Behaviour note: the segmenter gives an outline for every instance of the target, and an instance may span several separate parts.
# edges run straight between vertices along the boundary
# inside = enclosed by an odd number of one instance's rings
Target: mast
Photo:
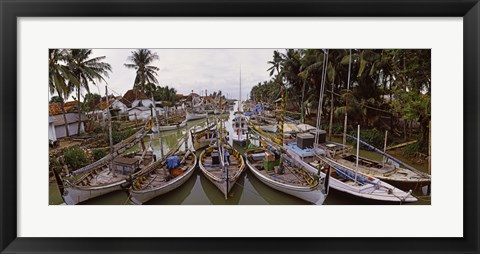
[[[240,68],[240,76],[239,81],[240,79],[239,83],[240,83],[239,95],[238,110],[240,113],[241,111],[241,101],[242,97],[241,90],[241,66]]]
[[[158,138],[159,136],[160,147],[161,157],[163,160],[164,155],[163,142],[163,140],[160,134],[160,127],[158,119],[158,113],[156,109],[154,97],[152,92],[151,97],[152,95],[152,101],[153,103],[152,108],[155,112],[155,120],[157,128]],[[166,117],[165,119],[167,119]]]
[[[349,53],[350,51],[349,58],[349,66],[347,84],[346,102],[344,125],[343,141],[343,145],[345,148],[346,140],[347,124],[348,108],[348,97],[350,81],[351,67],[352,54],[350,48]]]
[[[359,159],[359,152],[360,136],[360,125],[358,125],[357,130],[357,143],[356,160],[355,177],[355,182],[357,182],[358,167]]]
[[[113,158],[114,155],[114,151],[112,133],[112,129],[111,118],[109,102],[108,97],[108,88],[109,87],[105,86],[106,100],[108,116],[109,128],[109,134],[110,152]],[[113,167],[113,159],[110,162],[110,172],[112,172],[112,176],[115,177],[116,177],[116,173],[114,168]]]

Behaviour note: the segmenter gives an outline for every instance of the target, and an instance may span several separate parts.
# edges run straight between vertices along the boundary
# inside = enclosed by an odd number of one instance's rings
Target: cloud
[[[187,94],[192,90],[198,93],[207,89],[208,93],[220,90],[231,98],[238,98],[239,94],[240,72],[241,67],[242,89],[242,99],[245,99],[253,86],[270,78],[266,70],[270,67],[267,62],[272,58],[274,49],[150,49],[159,55],[160,60],[152,64],[159,67],[158,76],[159,85],[173,87],[180,93]],[[107,80],[109,89],[118,95],[122,95],[128,90],[132,88],[136,72],[132,69],[127,69],[124,65],[134,49],[93,49],[93,56],[106,56],[105,61],[109,63],[112,67],[112,72]],[[105,92],[104,83],[97,88],[91,85],[91,92],[99,92],[103,95]]]

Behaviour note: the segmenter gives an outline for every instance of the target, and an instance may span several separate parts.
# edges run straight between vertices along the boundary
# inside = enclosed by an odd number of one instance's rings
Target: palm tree
[[[67,85],[69,81],[77,82],[77,80],[73,74],[70,68],[66,64],[66,50],[58,49],[49,49],[49,90],[51,94],[57,93],[61,100],[59,101],[65,124],[66,137],[70,136],[67,122],[66,115],[64,108],[64,103],[65,99],[69,96],[72,91],[70,86]]]
[[[100,82],[105,81],[105,77],[108,77],[108,72],[111,72],[111,65],[105,62],[101,62],[107,57],[103,56],[91,58],[92,50],[90,49],[71,49],[68,53],[67,58],[68,64],[73,73],[77,80],[68,82],[75,88],[77,92],[77,97],[76,97],[78,109],[78,126],[77,133],[80,134],[81,120],[81,106],[80,102],[81,94],[81,90],[84,89],[89,93],[89,83],[96,85],[98,84],[95,82]]]
[[[137,71],[134,83],[134,87],[145,93],[145,87],[146,83],[158,84],[158,80],[156,78],[159,68],[155,66],[151,65],[155,60],[159,60],[159,57],[156,52],[153,52],[148,49],[138,49],[135,51],[131,51],[132,55],[127,58],[131,63],[124,64],[124,66],[130,69],[134,69]]]

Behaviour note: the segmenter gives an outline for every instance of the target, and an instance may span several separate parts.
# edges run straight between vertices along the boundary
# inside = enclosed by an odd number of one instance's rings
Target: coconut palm
[[[138,49],[135,51],[131,51],[132,55],[126,59],[131,62],[123,65],[130,69],[136,69],[136,75],[134,83],[134,87],[145,93],[145,85],[148,83],[158,84],[158,80],[155,78],[158,76],[157,72],[159,69],[158,67],[151,65],[155,60],[159,60],[157,53],[153,52],[148,49]]]
[[[78,126],[77,133],[80,134],[81,120],[81,107],[80,103],[81,93],[82,89],[85,89],[89,94],[89,82],[95,85],[99,82],[105,81],[105,77],[108,77],[108,73],[111,72],[111,66],[107,63],[102,61],[107,57],[103,56],[91,58],[92,50],[90,49],[72,49],[68,51],[67,58],[68,65],[72,71],[73,74],[76,80],[70,80],[70,85],[74,87],[77,93],[76,99],[78,108]]]
[[[65,123],[67,123],[66,115],[64,108],[64,102],[67,97],[71,94],[72,90],[70,86],[68,86],[68,81],[78,82],[71,70],[66,64],[67,53],[66,50],[58,49],[49,49],[49,90],[51,94],[57,93],[57,96],[62,100],[59,100],[60,106],[63,116]],[[68,138],[69,134],[68,124],[65,125],[66,135]]]

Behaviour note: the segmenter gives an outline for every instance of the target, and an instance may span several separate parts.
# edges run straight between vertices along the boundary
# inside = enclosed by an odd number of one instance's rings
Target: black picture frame
[[[415,1],[387,0],[303,0],[299,1],[287,0],[260,1],[186,0],[178,1],[172,0],[154,1],[112,0],[89,1],[73,0],[61,1],[41,0],[37,1],[29,0],[12,1],[0,0],[1,31],[0,114],[0,171],[1,209],[0,249],[2,253],[113,253],[117,252],[128,253],[271,253],[415,253],[479,253],[479,180],[478,167],[479,109],[480,9],[478,0],[455,1],[451,0],[421,0]],[[463,192],[464,237],[460,238],[262,238],[83,238],[27,238],[17,237],[17,158],[17,86],[17,17],[61,17],[100,16],[104,17],[203,16],[263,16],[267,17],[278,16],[301,17],[308,16],[353,17],[367,16],[376,17],[463,17],[464,62],[464,152],[463,159],[464,187]]]

